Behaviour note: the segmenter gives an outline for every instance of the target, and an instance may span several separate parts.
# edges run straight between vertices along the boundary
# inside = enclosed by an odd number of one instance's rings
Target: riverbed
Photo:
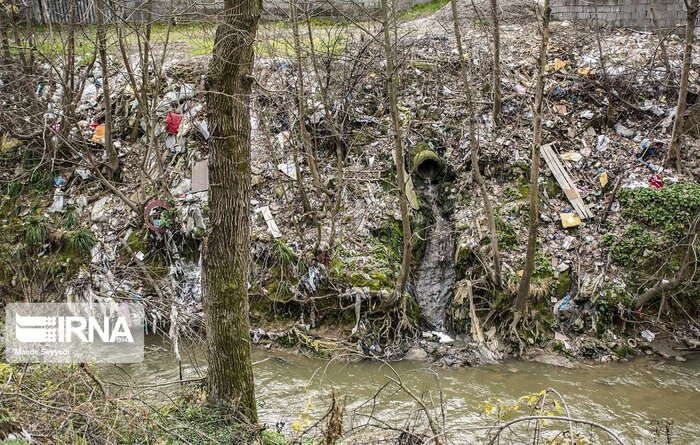
[[[474,368],[428,368],[425,363],[405,361],[388,365],[375,361],[350,362],[337,360],[331,361],[284,352],[255,349],[253,353],[255,378],[260,420],[273,428],[277,425],[287,431],[295,420],[313,422],[327,412],[332,393],[346,400],[345,428],[355,428],[358,433],[369,434],[376,429],[361,427],[369,422],[375,424],[385,422],[391,427],[402,427],[408,418],[424,424],[415,402],[403,391],[395,391],[391,384],[373,400],[378,390],[390,380],[400,378],[406,387],[418,396],[432,397],[434,407],[439,405],[441,391],[444,409],[444,423],[448,438],[454,443],[483,443],[485,432],[480,429],[493,423],[494,418],[483,415],[484,402],[500,400],[507,404],[514,404],[523,396],[552,387],[562,395],[571,411],[571,415],[603,424],[616,432],[629,444],[666,444],[666,419],[673,422],[670,431],[673,444],[700,444],[700,358],[694,357],[685,362],[649,357],[626,362],[569,369],[514,360],[497,365]],[[180,369],[169,344],[159,339],[149,338],[144,362],[139,364],[101,366],[101,375],[107,380],[141,386],[178,381]],[[204,348],[191,345],[182,349],[182,379],[193,379],[204,376],[206,365]],[[176,391],[177,385],[157,387],[158,391]],[[443,417],[440,409],[432,411],[439,422]],[[580,426],[581,433],[590,430]]]

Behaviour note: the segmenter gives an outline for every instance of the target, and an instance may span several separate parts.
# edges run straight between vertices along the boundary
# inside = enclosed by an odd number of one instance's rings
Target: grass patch
[[[428,2],[416,5],[408,10],[401,14],[401,19],[412,20],[420,18],[427,16],[436,12],[445,6],[451,0],[432,0]]]

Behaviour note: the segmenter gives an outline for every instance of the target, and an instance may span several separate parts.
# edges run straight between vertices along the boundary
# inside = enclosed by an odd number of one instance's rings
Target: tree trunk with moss
[[[396,28],[393,0],[381,0],[381,12],[383,32],[383,47],[386,59],[386,66],[387,88],[389,107],[392,121],[393,139],[393,147],[399,195],[399,200],[402,223],[403,239],[402,261],[397,284],[398,297],[402,300],[407,280],[410,272],[412,251],[411,250],[411,230],[410,217],[406,187],[407,179],[405,173],[402,137],[399,118],[397,84],[395,63],[396,57]],[[394,33],[389,27],[394,25]]]
[[[494,213],[493,209],[486,185],[481,175],[479,168],[479,146],[476,134],[476,126],[474,121],[475,111],[470,79],[470,72],[462,44],[462,35],[460,27],[457,6],[457,0],[451,0],[451,6],[455,38],[457,46],[461,74],[465,90],[469,120],[468,125],[472,167],[472,175],[473,179],[478,186],[481,192],[489,228],[491,248],[493,260],[493,270],[489,271],[493,282],[498,288],[502,288],[502,280],[500,256],[500,251]],[[494,121],[497,115],[496,110],[494,107]],[[492,7],[496,8],[494,0]]]
[[[260,13],[259,3],[254,0],[226,0],[221,22],[216,33],[212,59],[206,83],[208,114],[211,136],[209,167],[211,230],[206,241],[206,251],[203,264],[203,295],[207,333],[208,371],[208,396],[211,404],[226,407],[243,415],[252,423],[257,422],[257,416],[252,367],[248,312],[249,308],[247,288],[250,256],[250,206],[251,184],[250,151],[250,97],[252,85],[253,49]]]
[[[542,110],[544,90],[544,81],[549,35],[549,24],[551,12],[550,0],[544,0],[542,27],[542,37],[539,55],[535,99],[535,106],[533,122],[533,141],[530,173],[529,222],[527,249],[524,271],[519,284],[518,292],[514,307],[515,315],[514,326],[525,315],[530,289],[531,279],[533,274],[537,240],[537,230],[539,223],[539,189],[538,185],[540,154],[540,148],[542,144]]]

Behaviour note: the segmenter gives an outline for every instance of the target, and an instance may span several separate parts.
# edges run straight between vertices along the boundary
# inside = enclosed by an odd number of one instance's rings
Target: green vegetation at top
[[[425,3],[418,4],[409,9],[401,14],[401,18],[405,19],[410,20],[421,18],[427,16],[436,12],[448,4],[450,0],[432,0]]]

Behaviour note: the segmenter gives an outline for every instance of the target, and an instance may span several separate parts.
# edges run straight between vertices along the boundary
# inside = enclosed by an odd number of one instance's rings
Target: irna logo
[[[116,301],[111,298],[104,298],[100,301],[86,302],[54,303],[8,303],[5,308],[5,359],[11,363],[136,363],[143,361],[144,347],[144,306],[138,302]]]
[[[113,343],[133,343],[134,339],[129,327],[127,320],[120,316],[113,319],[105,315],[101,320],[95,317],[71,316],[44,317],[40,316],[26,316],[15,314],[15,321],[16,325],[15,336],[20,343],[38,343],[53,342],[66,343],[77,341],[88,343],[92,343],[97,339],[102,342]]]

